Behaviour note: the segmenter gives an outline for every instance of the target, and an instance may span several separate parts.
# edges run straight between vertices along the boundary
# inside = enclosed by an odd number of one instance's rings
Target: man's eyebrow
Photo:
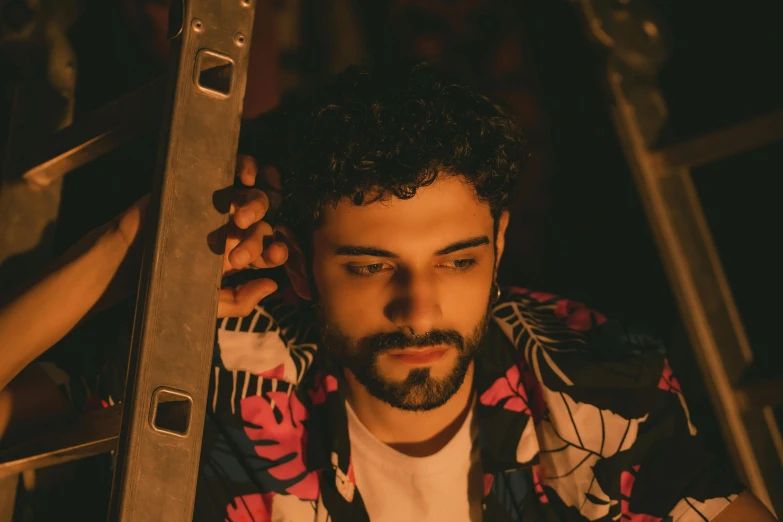
[[[397,259],[398,255],[390,251],[368,246],[348,245],[340,245],[335,250],[335,255],[342,256],[358,256],[381,257]]]
[[[464,240],[458,241],[447,246],[435,252],[435,256],[442,256],[462,250],[475,247],[489,244],[490,242],[488,236],[479,236]]]
[[[340,256],[357,256],[380,257],[394,259],[398,259],[400,256],[394,252],[370,246],[348,245],[340,245],[335,250],[335,255]],[[447,255],[461,250],[489,244],[489,238],[486,236],[479,236],[458,241],[436,251],[434,255],[439,256]]]

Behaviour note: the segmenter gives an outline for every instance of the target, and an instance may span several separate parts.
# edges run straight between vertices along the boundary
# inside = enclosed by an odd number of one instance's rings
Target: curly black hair
[[[268,136],[275,147],[273,162],[281,172],[283,198],[279,219],[293,230],[301,242],[309,242],[322,217],[325,208],[345,198],[357,205],[367,204],[392,195],[402,199],[413,198],[418,188],[432,184],[439,173],[459,175],[474,187],[479,200],[489,203],[495,221],[508,204],[528,153],[521,134],[512,118],[486,97],[448,80],[428,64],[419,64],[407,70],[350,68],[336,77],[330,85],[304,97],[300,95],[284,101],[276,112],[275,136]]]

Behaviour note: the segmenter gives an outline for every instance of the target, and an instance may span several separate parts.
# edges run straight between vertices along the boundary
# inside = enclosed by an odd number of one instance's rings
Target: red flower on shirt
[[[319,405],[325,403],[327,394],[336,391],[338,387],[338,381],[333,375],[325,374],[320,371],[314,376],[314,384],[312,389],[307,391],[310,397],[313,405]]]
[[[525,296],[540,302],[545,302],[553,299],[557,297],[553,294],[542,292],[531,292],[528,288],[514,287],[509,287],[509,291],[514,294]]]
[[[490,473],[484,473],[483,480],[483,496],[486,498],[490,494],[491,490],[494,480],[494,475]]]
[[[678,394],[681,393],[681,388],[677,379],[674,375],[672,370],[668,363],[668,361],[664,361],[664,365],[662,374],[658,384],[658,388],[664,391],[667,391]]]
[[[540,384],[525,361],[521,360],[509,368],[504,376],[497,379],[480,397],[480,403],[487,406],[494,406],[501,405],[503,409],[526,414],[531,416],[536,420],[540,420],[545,412],[546,408]],[[532,403],[528,398],[532,394]]]
[[[580,331],[587,331],[606,322],[606,317],[599,313],[590,309],[582,303],[559,297],[553,294],[541,292],[532,292],[528,289],[516,287],[510,287],[512,293],[525,296],[541,303],[545,303],[550,302],[554,303],[554,313],[556,317],[564,321],[567,327],[573,330]]]
[[[565,299],[560,299],[555,302],[555,314],[559,319],[563,320],[568,328],[578,331],[587,331],[606,322],[606,317],[599,313],[590,309],[582,303]]]
[[[285,364],[280,364],[273,368],[267,370],[257,375],[266,379],[276,379],[282,382],[285,378]]]
[[[260,493],[236,497],[231,504],[227,505],[227,520],[230,522],[271,522],[271,508],[272,498],[276,493]]]
[[[689,433],[692,435],[696,435],[697,431],[691,420],[689,410],[679,383],[667,361],[669,360],[664,360],[664,364],[661,376],[658,383],[658,389],[669,392],[677,395],[687,421]]]
[[[533,478],[534,486],[534,490],[538,498],[539,502],[545,504],[549,502],[549,500],[543,488],[541,480],[542,469],[542,465],[533,465],[531,469]]]
[[[294,393],[278,392],[270,392],[262,396],[253,396],[243,399],[240,403],[241,415],[246,424],[245,433],[250,440],[259,442],[254,449],[259,456],[272,462],[269,472],[275,478],[282,481],[289,481],[302,477],[294,484],[285,491],[303,500],[314,500],[318,497],[319,489],[317,472],[313,471],[308,472],[304,460],[304,452],[307,434],[303,423],[308,417],[307,411]]]

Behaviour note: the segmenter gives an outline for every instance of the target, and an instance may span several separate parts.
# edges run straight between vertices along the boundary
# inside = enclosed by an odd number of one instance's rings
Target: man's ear
[[[497,272],[504,250],[505,244],[505,235],[510,219],[510,214],[508,210],[504,210],[498,218],[498,224],[497,235],[495,239],[496,251],[495,272]]]
[[[310,288],[309,273],[307,266],[307,260],[300,245],[289,228],[281,224],[277,224],[274,228],[277,236],[285,242],[288,249],[288,258],[284,265],[284,268],[292,284],[294,290],[301,299],[308,300],[312,300],[312,293]]]

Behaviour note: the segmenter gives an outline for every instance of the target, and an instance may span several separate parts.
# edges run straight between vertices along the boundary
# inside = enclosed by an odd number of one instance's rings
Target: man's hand
[[[223,257],[223,276],[248,268],[272,268],[284,264],[288,256],[287,247],[283,242],[275,241],[272,227],[263,220],[270,202],[263,190],[253,188],[259,175],[265,184],[275,189],[280,187],[279,175],[274,168],[266,168],[260,171],[253,157],[240,155],[237,159],[237,177],[244,187],[233,191]],[[142,245],[141,234],[147,225],[144,220],[150,196],[145,196],[108,226],[124,245],[128,252],[113,283],[117,288],[111,288],[104,300],[111,304],[118,295],[126,295],[136,288]],[[256,279],[236,288],[221,288],[219,296],[218,317],[241,317],[250,314],[257,303],[277,289],[276,283],[270,279]],[[103,303],[99,308],[103,308],[108,303]]]
[[[240,155],[237,160],[237,177],[246,188],[236,190],[231,204],[229,230],[226,240],[223,263],[223,274],[227,275],[248,268],[272,268],[280,266],[287,260],[288,252],[285,243],[274,240],[274,232],[271,225],[263,220],[269,207],[269,199],[263,190],[253,188],[260,170],[252,157]],[[277,289],[276,283],[269,279],[256,279],[236,288],[221,288],[218,312],[218,317],[235,317],[249,315],[259,301]],[[274,188],[279,188],[280,182],[276,170],[267,167],[261,174],[266,184]]]

